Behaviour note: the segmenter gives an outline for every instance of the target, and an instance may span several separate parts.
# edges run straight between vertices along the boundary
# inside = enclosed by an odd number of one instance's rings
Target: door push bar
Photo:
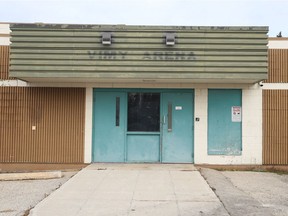
[[[167,116],[168,122],[168,132],[172,132],[172,104],[170,101],[168,104],[168,112]],[[163,115],[163,119],[162,119],[163,121],[162,122],[164,126],[166,123],[166,115]]]

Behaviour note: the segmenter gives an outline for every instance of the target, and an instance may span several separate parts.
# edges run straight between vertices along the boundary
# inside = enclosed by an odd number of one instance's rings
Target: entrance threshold
[[[172,163],[93,163],[89,166],[85,168],[91,170],[139,170],[169,170],[188,171],[197,171],[197,170],[194,165],[195,164],[180,163],[174,164],[176,163],[170,164]]]

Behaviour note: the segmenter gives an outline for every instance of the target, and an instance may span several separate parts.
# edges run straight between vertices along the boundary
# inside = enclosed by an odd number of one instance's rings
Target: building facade
[[[222,164],[263,164],[262,125],[262,81],[268,79],[267,27],[187,27],[104,25],[20,24],[10,24],[7,29],[11,32],[11,43],[0,47],[7,54],[2,54],[1,75],[0,101],[1,115],[1,145],[0,162],[11,163],[73,163],[116,162]],[[9,78],[8,73],[7,55],[10,59]]]

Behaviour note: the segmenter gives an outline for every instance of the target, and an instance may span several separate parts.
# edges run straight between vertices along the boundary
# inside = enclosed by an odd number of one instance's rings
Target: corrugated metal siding
[[[263,90],[263,164],[267,164],[286,165],[288,164],[288,90]]]
[[[11,24],[12,35],[11,56],[11,75],[25,79],[33,77],[42,78],[60,77],[75,78],[115,78],[156,79],[160,78],[199,79],[237,79],[258,80],[267,79],[267,27],[199,27],[127,26],[123,25],[109,26],[77,25],[17,24]],[[166,46],[164,42],[164,35],[167,31],[176,33],[176,46]],[[112,45],[108,46],[101,43],[101,34],[108,31],[112,33]]]
[[[288,81],[288,49],[269,49],[268,54],[268,67],[269,75],[267,80],[264,81],[267,83],[287,83]]]
[[[79,88],[40,88],[0,87],[0,162],[24,162],[47,163],[84,163],[84,133],[85,99],[85,89]],[[36,130],[32,130],[32,126],[36,126]]]
[[[0,80],[9,79],[9,73],[8,75],[9,69],[9,56],[10,50],[9,46],[0,46]]]

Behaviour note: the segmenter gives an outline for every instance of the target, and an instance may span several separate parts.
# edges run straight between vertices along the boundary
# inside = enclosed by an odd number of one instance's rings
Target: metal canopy
[[[226,27],[176,26],[137,26],[115,25],[74,25],[52,24],[11,24],[11,37],[10,76],[31,82],[147,82],[174,83],[254,83],[266,79],[268,75],[267,62],[267,27]],[[177,42],[172,46],[166,46],[165,37],[166,32],[173,32],[177,37]],[[104,31],[113,34],[113,42],[108,46],[102,43],[102,38]]]

